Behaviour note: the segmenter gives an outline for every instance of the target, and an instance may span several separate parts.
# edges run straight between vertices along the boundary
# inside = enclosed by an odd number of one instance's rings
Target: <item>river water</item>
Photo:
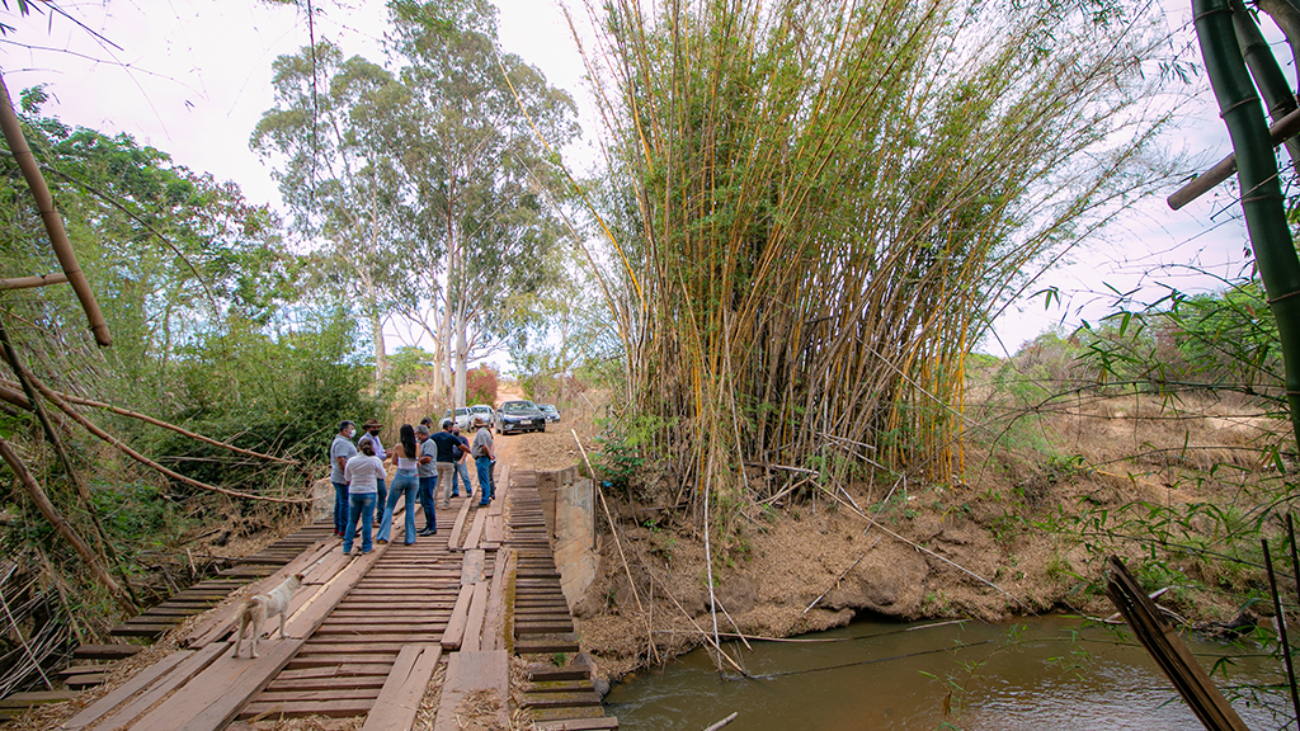
[[[795,643],[752,642],[752,651],[732,642],[724,646],[756,680],[741,679],[733,670],[721,679],[709,654],[700,649],[661,668],[634,674],[612,688],[604,705],[626,731],[701,730],[734,712],[740,713],[726,731],[791,731],[797,729],[857,729],[914,731],[949,728],[1001,731],[1110,729],[1151,731],[1202,728],[1136,639],[1068,617],[1041,617],[1009,624],[962,623],[937,626],[934,621],[911,624],[864,621],[802,639],[839,641]],[[1213,680],[1230,695],[1229,687],[1285,683],[1284,671],[1259,648],[1192,640],[1188,646],[1208,670],[1222,656],[1234,657],[1226,679],[1217,672]],[[1234,707],[1253,731],[1279,729],[1292,714],[1289,698],[1275,691],[1253,700],[1234,699]]]

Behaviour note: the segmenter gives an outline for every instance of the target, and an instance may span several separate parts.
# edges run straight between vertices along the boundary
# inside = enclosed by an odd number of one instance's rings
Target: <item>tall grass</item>
[[[1160,50],[1158,26],[1150,16],[1094,13],[1091,4],[968,2],[941,0],[756,1],[752,0],[610,1],[585,5],[596,39],[584,50],[603,120],[610,186],[600,208],[608,252],[592,251],[626,350],[627,400],[635,412],[678,427],[660,429],[649,450],[678,456],[674,470],[686,485],[764,497],[815,470],[814,484],[830,488],[867,462],[945,480],[960,480],[964,358],[1008,301],[1031,285],[1041,265],[1088,238],[1168,174],[1151,155],[1155,134],[1170,118],[1152,102],[1142,65]]]

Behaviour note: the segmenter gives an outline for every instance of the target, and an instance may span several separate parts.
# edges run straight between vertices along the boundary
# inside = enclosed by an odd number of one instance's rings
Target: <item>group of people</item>
[[[395,508],[400,497],[405,496],[405,544],[413,544],[418,537],[437,534],[435,503],[438,483],[443,484],[443,507],[449,507],[451,498],[458,497],[461,484],[468,498],[474,496],[466,461],[473,456],[476,469],[481,506],[487,506],[495,497],[492,474],[496,459],[491,429],[480,417],[474,420],[476,431],[472,443],[462,434],[453,419],[444,420],[439,431],[432,433],[432,420],[425,417],[417,428],[405,423],[400,427],[398,444],[387,452],[378,438],[382,425],[372,419],[363,425],[364,434],[354,445],[352,440],[356,430],[354,422],[343,420],[330,447],[331,481],[335,489],[334,522],[335,534],[342,537],[344,555],[351,555],[357,533],[362,536],[361,554],[372,551],[371,525],[379,528],[375,541],[381,545],[389,542]],[[395,461],[397,468],[390,490],[386,484],[387,474],[384,461]],[[417,494],[425,519],[425,527],[417,531],[415,503]],[[376,520],[375,509],[378,504],[382,517]]]

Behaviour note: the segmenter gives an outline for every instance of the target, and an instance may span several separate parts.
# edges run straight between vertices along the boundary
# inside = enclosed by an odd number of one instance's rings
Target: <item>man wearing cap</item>
[[[482,417],[476,417],[474,422],[477,428],[470,454],[474,457],[481,496],[480,506],[487,506],[495,497],[495,493],[491,475],[492,464],[495,460],[494,446],[490,426],[486,424]]]
[[[379,433],[382,426],[377,420],[372,418],[363,425],[363,430],[370,438],[375,456],[382,462],[386,461],[387,455],[380,441]],[[377,477],[377,506],[386,506],[387,491],[385,477]],[[377,518],[373,524],[378,527],[381,521]]]
[[[437,479],[435,470],[436,452],[436,445],[430,438],[430,428],[422,424],[416,428],[416,437],[419,444],[419,457],[417,461],[417,471],[420,503],[426,518],[426,526],[416,535],[427,536],[436,534],[435,492]]]
[[[429,440],[435,443],[437,481],[436,485],[442,485],[444,490],[443,508],[450,507],[452,479],[456,457],[456,450],[460,445],[460,441],[450,432],[454,423],[451,419],[447,419],[442,422],[443,430],[431,436]]]
[[[348,487],[344,471],[348,459],[357,454],[357,447],[350,441],[355,431],[355,423],[349,420],[344,420],[340,424],[339,430],[332,442],[329,451],[331,470],[330,480],[335,490],[334,517],[335,534],[341,537],[344,536],[349,515],[349,502]]]

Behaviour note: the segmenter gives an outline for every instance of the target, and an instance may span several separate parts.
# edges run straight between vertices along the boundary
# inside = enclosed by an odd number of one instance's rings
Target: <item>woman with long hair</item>
[[[389,458],[395,460],[398,468],[389,491],[377,540],[381,545],[389,542],[393,516],[399,496],[405,496],[405,543],[409,545],[414,544],[417,538],[416,521],[416,499],[418,490],[417,463],[419,457],[414,428],[409,424],[402,424],[399,434],[399,442],[389,454]]]

